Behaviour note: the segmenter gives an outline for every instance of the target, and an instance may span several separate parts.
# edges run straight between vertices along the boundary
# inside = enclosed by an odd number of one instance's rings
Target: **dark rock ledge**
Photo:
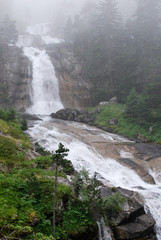
[[[89,112],[85,110],[70,109],[66,108],[68,109],[64,109],[57,111],[59,112],[53,113],[51,115],[52,119],[53,118],[65,120],[70,121],[74,121],[88,124],[90,125],[100,127],[96,124],[95,123],[95,118],[96,112],[97,114],[100,110],[100,108],[99,108],[95,111]]]
[[[121,205],[122,211],[120,211],[111,216],[110,216],[108,211],[106,212],[107,218],[108,220],[110,217],[111,227],[114,236],[113,240],[146,240],[157,240],[156,234],[155,231],[155,221],[151,214],[146,214],[143,205],[143,199],[138,193],[120,188],[118,188],[114,191],[122,193],[120,194],[126,198],[125,202]],[[110,189],[106,187],[102,187],[101,192],[102,198],[105,198],[112,195],[113,193]]]

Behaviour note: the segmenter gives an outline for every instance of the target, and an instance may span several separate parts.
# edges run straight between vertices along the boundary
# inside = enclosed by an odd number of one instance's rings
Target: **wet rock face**
[[[29,61],[23,54],[22,50],[19,48],[15,46],[5,46],[0,57],[0,86],[1,84],[0,93],[0,105],[2,106],[9,107],[13,107],[17,109],[19,111],[25,111],[26,109],[30,104],[30,99],[29,94],[31,83],[31,78],[32,78],[31,74],[32,70],[31,65]]]
[[[62,44],[55,45],[57,44],[51,44],[46,47],[47,52],[51,58],[51,60],[55,68],[57,77],[58,77],[59,82],[60,96],[64,106],[67,108],[75,108],[80,109],[89,106],[90,98],[90,92],[89,94],[90,85],[89,81],[86,79],[84,79],[82,67],[80,62],[74,54],[70,46],[67,46]]]
[[[145,214],[143,203],[142,204],[140,203],[142,200],[138,202],[139,198],[135,192],[119,188],[114,191],[120,192],[123,197],[125,197],[125,201],[120,206],[122,210],[118,212],[111,216],[106,213],[107,214],[107,218],[112,222],[112,228],[114,235],[114,239],[117,240],[123,240],[127,239],[136,240],[152,239],[157,240],[156,235],[154,231],[155,221],[153,217],[149,214]],[[105,198],[112,195],[113,194],[111,190],[105,187],[104,186],[101,190],[101,195],[104,199]]]
[[[27,113],[20,113],[18,114],[22,117],[20,118],[26,118],[24,119],[34,121],[41,120],[39,121],[43,120],[36,115]]]
[[[93,124],[94,126],[95,116],[94,118],[94,113],[89,113],[88,111],[69,109],[64,109],[60,110],[58,112],[54,113],[51,114],[52,118],[60,119],[64,120],[80,122],[84,123]]]
[[[154,232],[154,228],[155,222],[152,216],[147,214],[145,214],[136,218],[135,221],[124,225],[118,226],[117,226],[115,230],[116,232],[117,239],[121,240],[130,239],[137,239],[141,237],[145,237],[147,235],[153,234]]]
[[[138,216],[143,215],[141,214],[145,214],[144,207],[136,201],[132,200],[127,198],[127,199],[123,205],[122,204],[122,209],[123,211],[118,214],[116,218],[114,218],[114,220],[115,224],[119,226],[121,225],[125,225],[132,221]]]
[[[146,163],[147,166],[148,164],[148,168],[150,168],[155,171],[160,172],[161,170],[161,148],[160,144],[152,144],[138,143],[134,143],[132,144],[131,145],[131,149],[133,149],[134,155],[139,159],[140,163]]]

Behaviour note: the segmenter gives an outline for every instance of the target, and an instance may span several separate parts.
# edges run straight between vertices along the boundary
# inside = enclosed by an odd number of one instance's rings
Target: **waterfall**
[[[25,55],[31,60],[33,67],[33,78],[32,85],[33,93],[31,97],[32,105],[28,110],[29,113],[36,114],[50,114],[59,110],[63,108],[59,95],[59,90],[58,81],[56,77],[54,68],[51,62],[49,57],[45,51],[46,50],[41,50],[31,47],[25,47],[24,50]]]
[[[156,181],[156,185],[152,185],[145,182],[132,170],[124,166],[123,166],[113,159],[109,158],[105,158],[97,152],[95,148],[85,139],[87,138],[92,140],[95,135],[103,137],[105,142],[106,140],[113,142],[116,141],[121,142],[128,141],[118,136],[97,130],[99,129],[89,127],[89,126],[80,124],[54,120],[49,117],[44,117],[43,122],[35,122],[34,127],[28,129],[28,134],[33,138],[34,142],[38,142],[49,151],[55,151],[61,141],[63,145],[70,150],[68,158],[72,161],[74,167],[78,172],[84,167],[88,170],[91,177],[96,171],[100,180],[105,184],[139,192],[144,198],[147,211],[150,211],[156,221],[156,227],[158,240],[161,240],[161,181],[160,181],[157,173],[152,173]],[[45,50],[35,48],[31,45],[34,34],[40,34],[42,41],[56,42],[58,40],[46,35],[48,33],[46,24],[40,26],[30,27],[28,31],[30,35],[21,36],[17,45],[23,47],[25,55],[32,61],[33,69],[32,96],[31,94],[32,105],[28,110],[29,113],[40,114],[49,114],[63,108],[59,95],[58,81],[55,75],[55,71],[50,59]],[[99,240],[110,240],[111,238],[102,220],[98,222],[99,232]],[[121,156],[124,157],[125,152],[120,152]]]
[[[110,233],[110,229],[106,227],[105,222],[104,224],[104,219],[103,218],[98,221],[97,222],[99,233],[99,240],[112,240]]]
[[[17,45],[18,46],[23,48],[24,54],[26,56],[29,58],[32,64],[32,85],[31,100],[32,104],[27,111],[28,113],[35,114],[50,114],[64,108],[59,95],[59,90],[58,79],[57,79],[54,67],[48,55],[45,50],[39,49],[31,46],[35,35],[39,35],[43,42],[46,42],[43,39],[50,39],[50,43],[53,42],[58,42],[58,40],[45,35],[48,33],[48,24],[41,24],[43,25],[38,25],[27,28],[30,34],[20,35]]]

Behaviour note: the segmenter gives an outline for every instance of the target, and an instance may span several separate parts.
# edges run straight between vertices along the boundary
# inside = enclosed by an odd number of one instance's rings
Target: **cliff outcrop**
[[[32,79],[31,72],[32,74],[31,68],[32,68],[28,58],[23,55],[23,51],[19,48],[15,46],[10,46],[4,45],[6,46],[1,47],[0,52],[1,50],[0,59],[0,105],[4,107],[13,107],[19,111],[25,111],[26,109],[30,104],[30,99],[29,94],[31,82],[31,77]]]
[[[66,45],[62,43],[63,44],[53,44],[47,45],[46,49],[48,53],[55,68],[57,78],[58,78],[59,82],[60,96],[63,103],[66,108],[75,108],[80,109],[86,107],[90,105],[90,84],[88,80],[84,78],[83,74],[83,70],[80,62],[76,56],[74,54],[70,46],[71,45]]]

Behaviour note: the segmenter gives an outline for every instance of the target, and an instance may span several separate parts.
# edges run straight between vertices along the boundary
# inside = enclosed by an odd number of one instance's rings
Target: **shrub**
[[[125,202],[125,198],[119,193],[116,193],[111,196],[107,197],[104,201],[104,206],[107,212],[111,214],[115,214],[117,212],[122,211],[122,207],[121,209],[120,205]]]
[[[63,222],[62,224],[65,231],[67,233],[70,235],[76,235],[79,233],[83,232],[87,229],[89,225],[93,225],[94,223],[92,218],[90,214],[86,205],[82,202],[78,200],[77,201],[73,201],[69,203],[67,210],[64,212],[63,217]]]
[[[45,169],[51,167],[52,163],[53,163],[53,159],[49,156],[41,156],[37,157],[34,161],[37,165],[37,168]]]
[[[35,151],[41,155],[44,156],[48,156],[52,154],[44,148],[37,142],[35,144]]]
[[[14,158],[16,153],[18,152],[19,148],[17,145],[17,143],[13,140],[9,138],[4,136],[0,136],[0,157],[3,157],[8,159],[12,159]]]
[[[28,128],[27,122],[25,118],[21,121],[21,130],[26,131]]]

